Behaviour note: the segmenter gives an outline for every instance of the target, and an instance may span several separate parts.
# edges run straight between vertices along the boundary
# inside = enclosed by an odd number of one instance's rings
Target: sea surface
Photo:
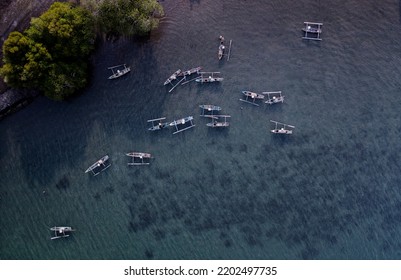
[[[295,0],[166,0],[161,2],[166,15],[149,38],[100,42],[95,55],[90,85],[81,95],[67,102],[56,102],[40,97],[27,107],[0,122],[0,259],[280,259],[401,259],[401,2],[394,0]],[[219,71],[225,80],[218,84],[198,84],[194,82],[178,86],[171,94],[163,83],[177,69],[185,70],[201,65],[204,71]],[[174,128],[149,133],[147,120],[162,117],[172,120],[194,115],[195,128],[173,135]],[[257,92],[281,90],[285,98],[284,104],[254,106],[239,101],[243,89]],[[229,129],[214,129],[206,127],[207,119],[200,117],[200,104],[214,104],[222,107],[222,114],[231,115]],[[322,42],[302,40],[303,21],[323,22]],[[129,166],[126,154],[132,151],[148,152],[154,156],[149,166]],[[83,172],[106,153],[111,159],[112,166],[95,177]],[[72,225],[76,230],[71,237],[52,241],[50,226]],[[281,136],[270,133],[272,119],[295,126],[293,135]],[[124,63],[132,67],[131,73],[115,80],[106,79],[112,73],[106,68]],[[218,61],[219,35],[224,35],[227,48],[232,39],[231,57]]]

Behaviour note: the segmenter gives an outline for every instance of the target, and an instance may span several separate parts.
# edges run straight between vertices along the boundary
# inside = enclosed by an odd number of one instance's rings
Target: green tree
[[[158,17],[162,16],[164,12],[162,6],[155,0],[105,0],[98,4],[97,17],[96,16],[98,27],[99,29],[108,34],[129,35],[143,35],[147,34],[158,26],[159,21]]]
[[[0,74],[9,85],[16,87],[35,88],[43,91],[45,95],[53,99],[60,100],[69,96],[79,89],[85,86],[87,78],[87,60],[90,53],[93,49],[95,35],[93,30],[94,22],[90,13],[86,10],[68,3],[55,2],[47,11],[38,18],[32,19],[30,27],[22,34],[18,32],[12,32],[3,45],[4,65],[0,70]]]
[[[35,43],[33,40],[19,32],[12,32],[3,45],[4,65],[0,70],[0,74],[4,77],[7,84],[17,87],[28,87],[26,88],[38,87],[43,80],[48,66],[51,60],[51,56],[43,45],[39,43]]]

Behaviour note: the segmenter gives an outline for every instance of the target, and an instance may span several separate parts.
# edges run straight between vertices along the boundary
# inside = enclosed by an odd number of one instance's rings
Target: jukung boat
[[[221,60],[223,58],[225,47],[222,43],[219,47],[218,52],[218,59]]]
[[[240,101],[252,104],[252,105],[259,106],[259,105],[255,103],[257,99],[258,100],[261,100],[265,98],[265,97],[264,93],[260,94],[250,91],[242,91],[242,92],[245,97],[245,99],[239,99]],[[253,101],[249,101],[250,98]]]
[[[127,156],[131,157],[131,162],[128,163],[128,165],[148,165],[151,163],[149,162],[152,157],[150,153],[136,152],[131,152],[126,154]]]
[[[271,120],[270,121],[275,124],[274,130],[273,128],[271,131],[272,133],[277,134],[291,134],[293,133],[292,129],[295,128],[294,126],[279,122]]]
[[[207,111],[220,111],[221,109],[221,107],[214,105],[209,104],[205,104],[203,105],[199,105],[200,108]]]
[[[171,84],[172,81],[177,79],[177,77],[181,72],[181,70],[179,69],[173,73],[164,83],[164,85]]]
[[[100,159],[90,166],[85,172],[85,173],[92,172],[93,175],[95,176],[106,169],[111,166],[111,164],[109,160],[109,156],[107,155],[106,155]]]
[[[128,67],[125,64],[114,66],[107,68],[111,70],[113,74],[111,76],[110,75],[108,79],[115,79],[124,75],[130,72],[131,71],[130,67]],[[114,69],[122,66],[124,66],[124,68],[120,70],[121,69],[114,70]]]
[[[322,31],[322,27],[323,23],[313,22],[304,22],[304,26],[302,29],[302,30],[304,33],[303,39],[314,40],[318,40],[318,41],[322,40],[320,36],[321,36]]]
[[[230,125],[228,121],[227,123],[227,118],[232,117],[228,115],[214,115],[212,119],[213,119],[212,122],[205,124],[209,127],[215,128],[219,128],[228,127]],[[224,118],[224,121],[218,121],[219,118]]]
[[[52,239],[51,240],[68,237],[70,236],[69,233],[75,231],[75,230],[68,226],[56,226],[49,229],[54,232],[54,236],[50,238]]]

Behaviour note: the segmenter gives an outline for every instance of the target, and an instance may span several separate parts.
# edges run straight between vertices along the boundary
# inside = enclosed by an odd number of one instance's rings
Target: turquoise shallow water
[[[26,108],[0,122],[0,259],[400,259],[401,234],[400,120],[401,97],[400,92],[401,48],[400,3],[394,0],[374,1],[257,1],[167,0],[161,2],[167,12],[158,29],[146,40],[121,39],[115,42],[102,42],[96,52],[91,83],[82,95],[68,102],[57,103],[41,98]],[[170,94],[162,82],[177,69],[187,69],[201,65],[205,71],[220,71],[225,80],[219,85],[200,85],[193,83],[178,87]],[[195,128],[173,136],[173,129],[148,133],[146,120],[164,116],[171,120],[190,115],[194,116]],[[258,107],[239,102],[242,90],[263,91],[282,90],[287,99],[283,105]],[[232,115],[230,128],[223,130],[206,128],[206,120],[199,117],[199,104],[221,105],[224,114]],[[302,41],[300,30],[304,21],[324,22],[321,42]],[[125,152],[140,151],[151,153],[156,157],[148,167],[128,167]],[[86,168],[106,153],[111,157],[112,167],[94,178],[83,172]],[[294,135],[280,138],[270,134],[270,118],[295,125]],[[78,229],[71,238],[50,242],[49,226],[70,225]],[[230,60],[217,61],[218,37],[220,33],[233,42]],[[107,67],[121,63],[132,65],[132,73],[110,82]]]

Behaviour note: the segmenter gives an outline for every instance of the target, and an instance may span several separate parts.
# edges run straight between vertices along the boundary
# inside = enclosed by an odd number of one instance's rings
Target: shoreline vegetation
[[[90,58],[94,51],[96,38],[102,38],[108,40],[121,37],[146,36],[154,29],[158,27],[159,20],[164,14],[163,7],[155,0],[83,0],[72,2],[55,2],[44,12],[40,16],[31,18],[29,27],[22,31],[11,31],[2,46],[3,55],[0,76],[11,90],[7,91],[8,95],[14,95],[10,98],[4,94],[0,94],[0,119],[26,104],[36,96],[42,94],[51,99],[61,101],[80,93],[87,85],[90,68]]]

